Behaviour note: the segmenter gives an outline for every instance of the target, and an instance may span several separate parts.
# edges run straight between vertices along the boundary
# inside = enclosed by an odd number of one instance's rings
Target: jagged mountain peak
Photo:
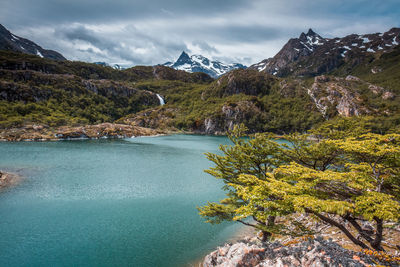
[[[1,23],[0,26],[0,33],[8,32],[8,31]]]
[[[0,50],[8,50],[16,52],[20,52],[22,53],[36,55],[43,58],[47,58],[57,60],[66,60],[66,58],[56,51],[43,49],[42,47],[33,42],[29,40],[15,35],[8,30],[2,25],[0,23]]]
[[[176,62],[167,62],[161,65],[167,66],[179,70],[183,70],[190,73],[195,72],[202,72],[207,74],[215,78],[220,76],[234,69],[243,68],[247,67],[239,63],[227,64],[217,61],[211,60],[201,55],[192,55],[190,56],[183,50]]]
[[[312,30],[312,28],[309,28],[309,29],[306,35],[309,36],[314,36],[319,35],[317,33]]]
[[[185,63],[191,60],[189,55],[184,51],[182,51],[181,55],[180,55],[175,64],[178,63]]]
[[[298,39],[298,40],[312,46],[316,45],[320,45],[323,44],[324,38],[315,32],[310,28],[307,33],[301,33]]]

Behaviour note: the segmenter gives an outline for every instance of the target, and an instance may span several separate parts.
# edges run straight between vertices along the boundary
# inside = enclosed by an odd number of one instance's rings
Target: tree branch
[[[309,213],[311,213],[315,215],[320,219],[325,222],[340,229],[353,243],[365,249],[369,249],[369,247],[364,243],[353,236],[345,226],[328,217],[321,214],[310,209],[306,208],[305,211]]]
[[[365,232],[365,231],[357,222],[355,218],[350,216],[351,215],[345,215],[347,216],[342,217],[351,223],[351,224],[365,240],[370,243],[373,241],[373,238]]]
[[[255,228],[259,228],[257,226],[253,224],[247,223],[241,220],[237,220],[237,222],[239,222],[247,226],[254,227]]]

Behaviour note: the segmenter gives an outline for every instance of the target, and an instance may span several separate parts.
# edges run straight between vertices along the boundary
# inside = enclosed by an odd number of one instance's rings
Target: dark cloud
[[[211,46],[206,42],[202,40],[196,40],[192,42],[193,45],[199,47],[202,51],[210,53],[218,53],[218,50],[213,46]]]
[[[88,42],[94,45],[100,44],[101,42],[98,38],[94,36],[93,32],[87,29],[86,27],[82,26],[77,26],[79,27],[72,28],[68,28],[63,31],[59,31],[58,33],[62,36],[63,36],[69,40],[74,41],[79,40]]]
[[[97,0],[30,0],[2,0],[2,10],[0,14],[14,21],[14,23],[25,23],[31,21],[39,21],[43,23],[61,23],[74,21],[83,23],[88,22],[105,22],[111,20],[117,20],[151,18],[158,18],[164,15],[169,16],[175,14],[179,16],[187,14],[196,15],[215,15],[237,9],[246,5],[247,0],[221,0],[217,1],[207,0],[192,0],[188,1],[176,0]],[[18,17],[12,16],[19,13]]]
[[[232,42],[237,42],[241,43],[245,41],[246,42],[255,43],[262,42],[270,40],[274,40],[282,36],[282,34],[287,35],[277,28],[272,27],[267,25],[229,25],[227,26],[219,26],[212,29],[212,31],[217,38],[221,40],[224,40]]]
[[[87,54],[91,54],[95,55],[99,58],[116,58],[113,60],[123,59],[132,62],[132,64],[149,64],[151,61],[149,57],[167,58],[168,57],[174,56],[184,50],[189,51],[190,49],[182,42],[173,39],[167,40],[163,40],[139,30],[132,25],[124,27],[122,31],[126,38],[120,39],[120,32],[114,36],[95,31],[79,24],[78,26],[68,27],[63,27],[57,30],[55,34],[59,37],[67,40],[73,43],[78,47],[87,47],[85,48],[78,48],[79,51]]]
[[[274,55],[289,38],[296,37],[303,31],[312,28],[323,36],[332,37],[355,33],[363,33],[387,30],[392,27],[398,27],[400,14],[398,0],[372,1],[368,0],[338,1],[322,0],[314,1],[300,0],[148,0],[0,0],[0,22],[16,34],[30,39],[47,48],[58,50],[70,59],[88,61],[105,61],[111,63],[124,63],[128,65],[145,64],[156,64],[174,60],[178,57],[182,50],[224,60],[228,63],[239,61],[248,65]]]

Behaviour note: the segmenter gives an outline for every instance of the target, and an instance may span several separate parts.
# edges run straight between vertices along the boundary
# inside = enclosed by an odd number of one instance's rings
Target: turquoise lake
[[[228,144],[228,138],[190,135],[170,135],[172,136],[149,137],[115,140],[87,140],[48,142],[32,142],[0,143],[0,169],[16,173],[24,177],[18,185],[0,192],[0,266],[189,266],[219,245],[233,237],[240,228],[237,224],[210,225],[205,223],[196,210],[197,206],[223,198],[222,182],[203,172],[212,165],[204,156],[203,152],[218,152],[218,144]]]

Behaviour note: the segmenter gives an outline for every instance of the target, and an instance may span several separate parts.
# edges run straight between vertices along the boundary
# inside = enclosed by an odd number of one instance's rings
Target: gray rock
[[[374,265],[374,262],[366,255],[345,249],[340,246],[331,240],[325,240],[318,236],[317,238],[286,245],[277,242],[271,243],[265,243],[259,244],[250,241],[246,242],[242,241],[234,244],[228,244],[219,248],[206,256],[203,262],[203,267],[209,267],[213,266],[224,267],[232,266],[243,267],[257,266],[258,267],[266,266],[270,267],[291,266],[341,266],[358,267]]]

